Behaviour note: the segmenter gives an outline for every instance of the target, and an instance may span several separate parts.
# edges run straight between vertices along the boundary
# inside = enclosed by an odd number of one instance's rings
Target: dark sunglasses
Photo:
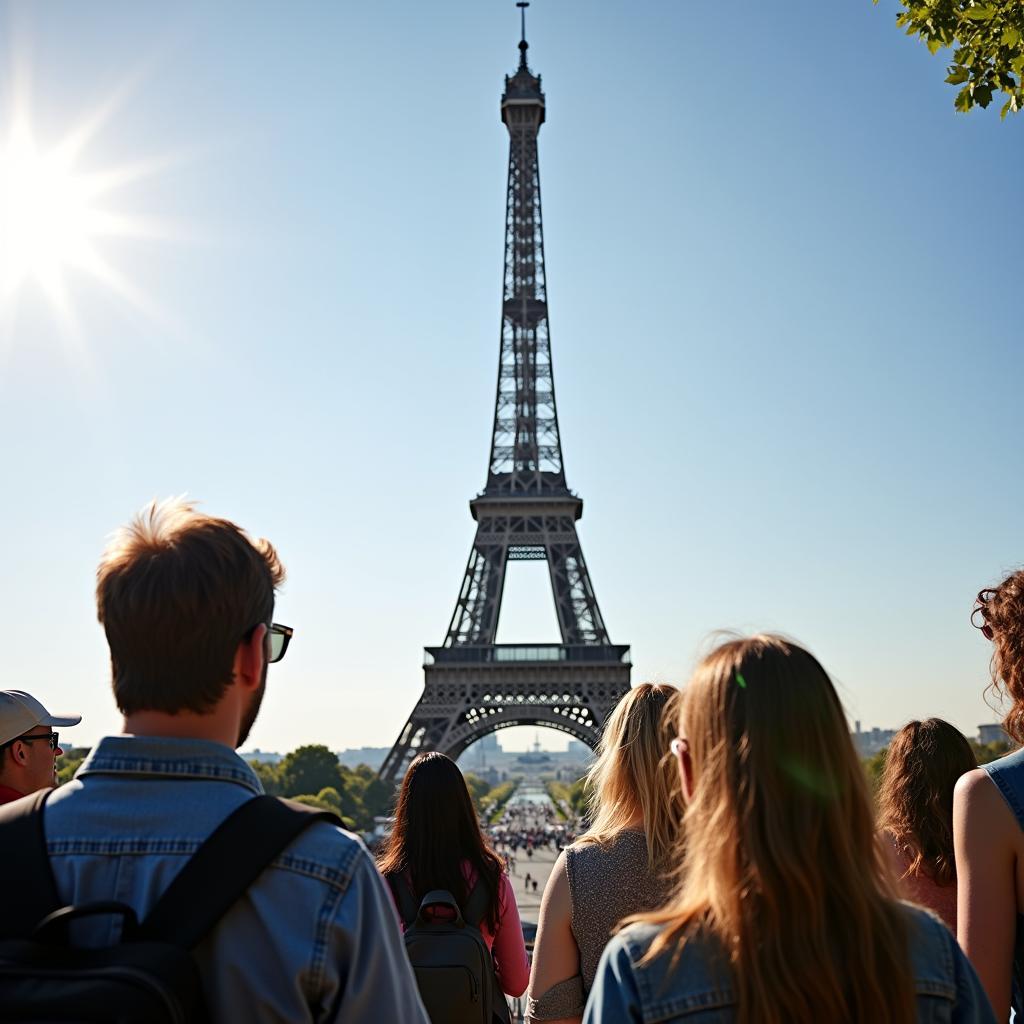
[[[47,740],[50,746],[51,750],[56,751],[59,745],[59,733],[52,731],[48,733],[32,735],[23,735],[9,742],[32,742],[36,740]]]
[[[283,659],[294,632],[293,628],[272,622],[268,629],[268,635],[270,639],[270,653],[268,659],[268,663],[276,663]]]
[[[985,638],[991,641],[995,635],[988,621],[987,606],[988,601],[998,592],[993,589],[982,589],[977,595],[975,607],[972,611],[970,619],[972,625],[980,630]],[[981,615],[981,622],[975,621],[975,615]]]
[[[294,631],[292,627],[274,623],[267,625],[267,633],[265,639],[268,643],[269,651],[267,658],[267,663],[275,663],[282,660],[287,650]],[[242,638],[246,641],[250,640],[254,632],[262,623],[258,623],[249,629]]]

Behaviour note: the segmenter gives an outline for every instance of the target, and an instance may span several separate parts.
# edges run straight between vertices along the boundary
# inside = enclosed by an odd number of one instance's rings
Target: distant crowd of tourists
[[[844,710],[826,670],[810,652],[777,634],[730,639],[705,656],[684,688],[646,684],[633,687],[609,716],[588,782],[591,803],[586,832],[563,838],[548,822],[499,849],[481,827],[460,768],[441,752],[423,752],[411,762],[397,795],[393,828],[375,857],[328,812],[265,796],[255,772],[236,753],[257,717],[272,664],[284,656],[294,631],[272,620],[284,569],[272,545],[184,501],[152,504],[111,540],[97,571],[97,611],[109,644],[114,695],[124,719],[122,734],[101,739],[68,784],[55,788],[60,729],[77,725],[80,715],[52,715],[38,698],[22,690],[0,691],[0,861],[9,884],[0,889],[0,1021],[192,1021],[510,1024],[508,997],[524,997],[526,1021],[565,1024],[821,1024],[989,1023],[1024,1014],[1024,749],[978,768],[972,747],[954,727],[936,718],[909,723],[892,740],[876,796],[853,745]],[[1015,742],[1024,743],[1024,574],[1022,570],[978,594],[971,620],[992,644],[991,676],[1010,708],[1003,727]],[[528,953],[507,858],[553,842],[562,847],[544,889],[532,959]]]

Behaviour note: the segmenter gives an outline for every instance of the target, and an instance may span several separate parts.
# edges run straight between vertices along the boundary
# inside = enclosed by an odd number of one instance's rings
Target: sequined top
[[[646,838],[642,831],[623,831],[609,844],[577,843],[567,848],[565,862],[570,895],[571,929],[579,950],[584,992],[588,993],[592,987],[601,953],[611,937],[612,930],[622,918],[635,913],[656,909],[666,902],[672,891],[672,881],[650,871]]]

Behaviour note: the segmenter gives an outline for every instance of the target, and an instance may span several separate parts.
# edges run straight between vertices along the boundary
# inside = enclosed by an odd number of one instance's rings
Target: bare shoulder
[[[994,798],[1001,799],[994,784],[986,771],[982,768],[975,768],[961,776],[956,783],[954,790],[955,799],[975,801],[985,801]]]
[[[568,911],[570,893],[567,872],[567,860],[566,853],[564,849],[559,855],[552,868],[543,896],[543,902],[551,909],[563,907]]]
[[[978,768],[963,774],[954,787],[954,828],[962,832],[966,831],[964,838],[968,840],[973,836],[984,842],[991,842],[997,835],[1015,840],[1021,833],[1013,813],[994,781],[984,769]]]

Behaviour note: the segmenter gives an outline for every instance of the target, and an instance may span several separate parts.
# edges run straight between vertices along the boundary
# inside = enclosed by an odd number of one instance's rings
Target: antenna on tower
[[[520,0],[515,4],[521,10],[521,39],[519,46],[521,55],[520,60],[520,68],[523,69],[527,68],[526,52],[528,48],[528,44],[525,37],[525,10],[530,4],[525,0]]]

